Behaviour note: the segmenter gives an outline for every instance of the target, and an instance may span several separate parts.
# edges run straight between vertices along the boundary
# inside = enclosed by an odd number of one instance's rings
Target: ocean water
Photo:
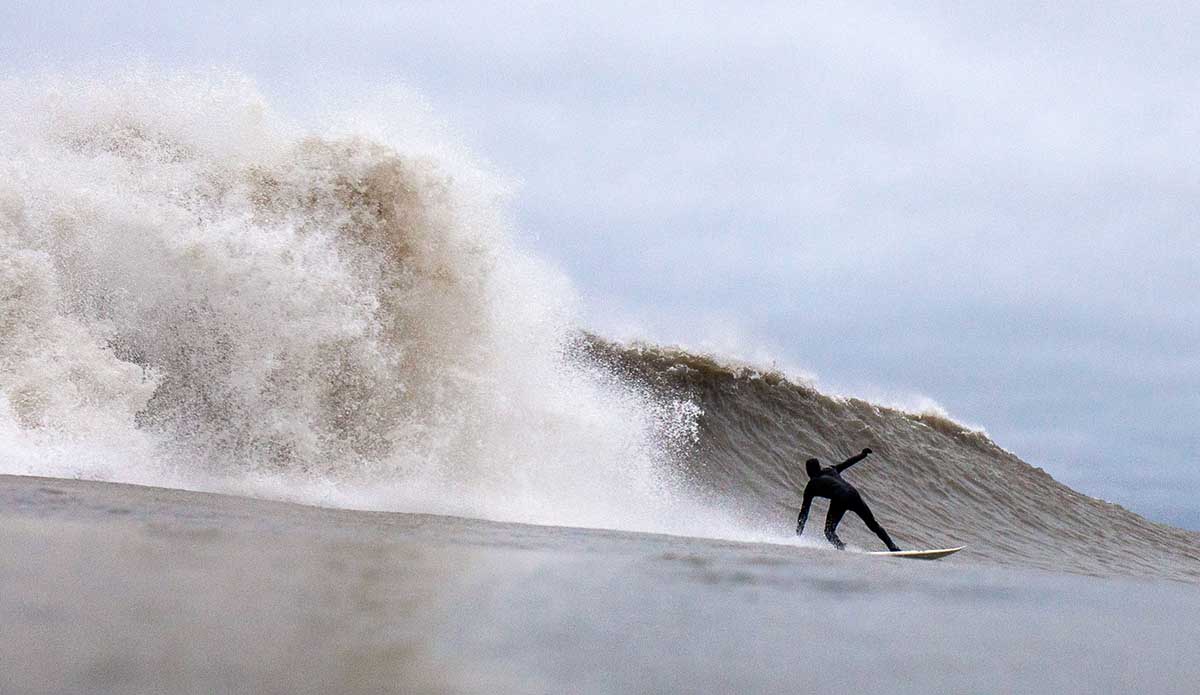
[[[175,74],[142,70],[105,79],[46,77],[0,81],[0,473],[9,475],[3,513],[7,556],[32,559],[4,566],[5,622],[34,634],[30,655],[11,631],[3,641],[29,691],[58,658],[72,670],[60,684],[113,683],[113,692],[222,683],[213,663],[283,693],[302,673],[314,683],[370,691],[353,673],[446,690],[657,692],[873,688],[888,692],[1190,692],[1197,673],[1188,659],[1200,566],[1200,535],[1161,525],[1069,489],[976,431],[934,412],[912,412],[825,394],[787,375],[668,347],[608,342],[579,326],[570,280],[517,245],[505,212],[509,187],[403,102],[386,114],[341,114],[313,127],[279,115],[249,81],[233,73]],[[824,509],[819,503],[804,539],[792,534],[808,456],[836,462],[868,445],[877,453],[847,473],[902,548],[967,545],[969,549],[936,565],[831,552],[818,534]],[[879,542],[851,515],[839,531],[855,551],[878,549]],[[348,652],[323,651],[312,631],[329,620]],[[59,489],[30,476],[135,484],[190,493],[76,483]],[[245,572],[254,578],[231,613],[219,596]],[[272,635],[319,654],[264,652]],[[79,653],[63,655],[69,625],[100,625],[72,640]],[[220,631],[238,634],[247,656],[221,650]],[[139,618],[145,605],[157,606],[158,623]],[[181,615],[186,642],[167,633]],[[211,664],[188,643],[217,651]]]
[[[569,280],[515,244],[505,213],[506,185],[403,102],[392,116],[345,114],[306,128],[275,112],[251,82],[233,73],[178,74],[144,70],[104,79],[48,77],[0,82],[0,438],[0,472],[142,483],[368,509],[441,513],[505,521],[672,533],[701,537],[778,541],[793,527],[806,457],[839,460],[868,445],[878,453],[850,472],[881,521],[905,548],[970,544],[974,556],[993,562],[1090,573],[1195,580],[1200,574],[1198,535],[1148,522],[1118,507],[1075,493],[987,438],[936,413],[912,413],[821,393],[785,375],[654,345],[618,345],[580,331]],[[843,526],[853,544],[872,548],[876,542],[853,516]]]
[[[359,512],[162,489],[24,477],[0,477],[0,553],[22,561],[0,564],[1,688],[5,693],[312,692],[493,693],[865,692],[870,693],[1194,693],[1200,670],[1195,654],[1200,596],[1192,585],[1162,580],[1134,580],[1006,567],[974,560],[968,550],[937,563],[885,558],[819,548],[604,530],[517,524],[432,515]]]

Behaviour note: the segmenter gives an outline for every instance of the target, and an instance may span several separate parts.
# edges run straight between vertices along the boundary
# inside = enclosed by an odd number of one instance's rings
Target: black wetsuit
[[[844,543],[836,536],[836,529],[846,511],[854,511],[865,523],[885,544],[891,552],[899,550],[887,533],[878,523],[856,489],[841,477],[840,473],[872,453],[866,448],[861,454],[850,458],[838,465],[829,467],[820,467],[816,459],[811,459],[807,462],[810,479],[803,493],[803,502],[799,515],[796,533],[802,535],[813,497],[829,498],[830,503],[824,529],[826,538],[840,550],[845,548]]]

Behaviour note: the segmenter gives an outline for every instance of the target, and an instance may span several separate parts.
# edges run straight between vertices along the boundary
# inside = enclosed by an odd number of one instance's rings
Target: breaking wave
[[[1198,535],[1148,522],[1124,509],[1075,493],[973,431],[936,414],[916,414],[822,394],[806,384],[678,350],[612,343],[577,332],[571,286],[559,273],[515,245],[505,214],[506,187],[452,143],[398,127],[368,136],[348,121],[306,130],[275,113],[251,83],[237,76],[134,73],[102,81],[54,77],[0,82],[0,472],[98,479],[267,496],[327,505],[458,514],[493,519],[789,542],[803,483],[802,460],[813,455],[833,461],[869,445],[879,454],[850,473],[895,539],[907,547],[967,544],[976,559],[1075,571],[1200,579]],[[877,541],[851,516],[842,536],[862,548]],[[390,107],[410,129],[420,109],[400,101]]]
[[[679,530],[679,506],[688,504],[672,462],[694,440],[696,414],[689,403],[661,399],[578,357],[570,285],[552,269],[514,246],[503,211],[504,187],[465,157],[444,157],[445,144],[370,138],[335,127],[308,133],[274,113],[252,84],[236,76],[133,75],[106,81],[54,78],[8,81],[0,89],[0,419],[4,471],[193,487],[357,506],[441,512],[549,523]]]

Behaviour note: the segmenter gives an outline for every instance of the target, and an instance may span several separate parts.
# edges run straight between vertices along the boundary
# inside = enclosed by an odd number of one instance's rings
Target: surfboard
[[[940,559],[964,549],[965,545],[953,548],[924,550],[904,550],[895,552],[889,551],[874,551],[865,553],[869,555],[899,557],[915,559],[933,560]]]

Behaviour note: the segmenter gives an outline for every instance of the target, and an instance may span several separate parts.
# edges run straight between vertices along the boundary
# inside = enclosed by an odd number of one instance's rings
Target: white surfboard
[[[876,551],[865,553],[870,555],[899,557],[916,559],[933,560],[942,558],[964,549],[965,546],[952,548],[925,550],[905,550],[893,552],[891,551]]]

